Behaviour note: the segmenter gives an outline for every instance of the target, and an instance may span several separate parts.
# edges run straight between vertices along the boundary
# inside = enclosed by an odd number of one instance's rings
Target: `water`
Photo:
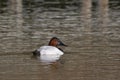
[[[42,4],[42,2],[36,2],[34,1],[30,3],[24,1],[22,6],[20,0],[16,0],[17,5],[12,1],[5,1],[0,4],[1,8],[0,9],[0,62],[0,79],[3,80],[67,80],[65,79],[72,80],[119,80],[120,68],[120,33],[119,35],[120,29],[120,11],[119,0],[114,1],[112,0],[109,1],[109,5],[107,5],[107,0],[104,0],[105,6],[103,7],[102,2],[95,2],[93,5],[89,4],[90,0],[87,4],[85,0],[79,2],[80,5],[76,4],[72,5],[68,5],[62,9],[61,6],[51,7]],[[55,62],[51,64],[42,63],[41,61],[34,57],[33,57],[31,52],[43,45],[48,45],[49,39],[54,36],[56,36],[61,39],[64,43],[68,45],[68,47],[62,47],[65,53],[58,62]]]

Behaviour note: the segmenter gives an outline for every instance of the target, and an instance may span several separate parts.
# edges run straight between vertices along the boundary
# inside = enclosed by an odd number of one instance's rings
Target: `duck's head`
[[[56,37],[54,37],[52,38],[51,39],[49,43],[49,46],[57,46],[55,47],[60,46],[68,46],[66,45],[61,41],[59,41],[61,40]]]

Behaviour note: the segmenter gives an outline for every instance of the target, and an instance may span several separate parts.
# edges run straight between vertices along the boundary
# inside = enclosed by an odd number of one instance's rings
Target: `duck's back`
[[[52,46],[43,46],[38,49],[36,50],[40,52],[40,55],[52,55],[50,56],[54,55],[52,56],[57,55],[63,55],[63,52],[56,47]]]

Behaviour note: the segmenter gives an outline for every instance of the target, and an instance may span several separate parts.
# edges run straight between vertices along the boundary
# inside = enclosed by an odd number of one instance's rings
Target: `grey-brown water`
[[[101,1],[91,0],[82,0],[77,2],[73,0],[73,3],[69,3],[60,2],[59,6],[57,2],[53,4],[48,0],[48,2],[44,2],[37,0],[33,1],[27,0],[22,2],[22,0],[11,0],[7,1],[1,1],[0,6],[0,80],[120,80],[119,75],[120,77],[120,19],[120,0],[99,0]],[[62,41],[68,45],[68,47],[63,47],[64,53],[65,53],[60,59],[60,61],[50,64],[46,64],[41,62],[37,59],[32,56],[32,51],[33,51],[43,45],[48,45],[49,39],[54,36],[59,37]]]

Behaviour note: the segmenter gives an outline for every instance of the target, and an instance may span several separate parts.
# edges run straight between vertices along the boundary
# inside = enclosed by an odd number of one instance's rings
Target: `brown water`
[[[120,77],[120,32],[120,6],[115,3],[119,4],[119,0],[115,2],[111,0],[108,6],[108,0],[104,0],[93,6],[90,3],[91,0],[87,0],[87,4],[85,0],[81,1],[81,6],[75,6],[69,5],[65,8],[53,7],[38,6],[37,2],[33,2],[26,4],[22,5],[18,2],[22,0],[16,0],[18,4],[13,4],[14,1],[3,2],[3,5],[8,5],[0,7],[0,65],[0,80],[120,80],[119,75]],[[59,61],[51,64],[46,64],[41,62],[37,59],[33,57],[31,52],[37,48],[43,45],[48,45],[49,39],[54,36],[56,36],[69,46],[64,48],[65,54],[61,57]]]

